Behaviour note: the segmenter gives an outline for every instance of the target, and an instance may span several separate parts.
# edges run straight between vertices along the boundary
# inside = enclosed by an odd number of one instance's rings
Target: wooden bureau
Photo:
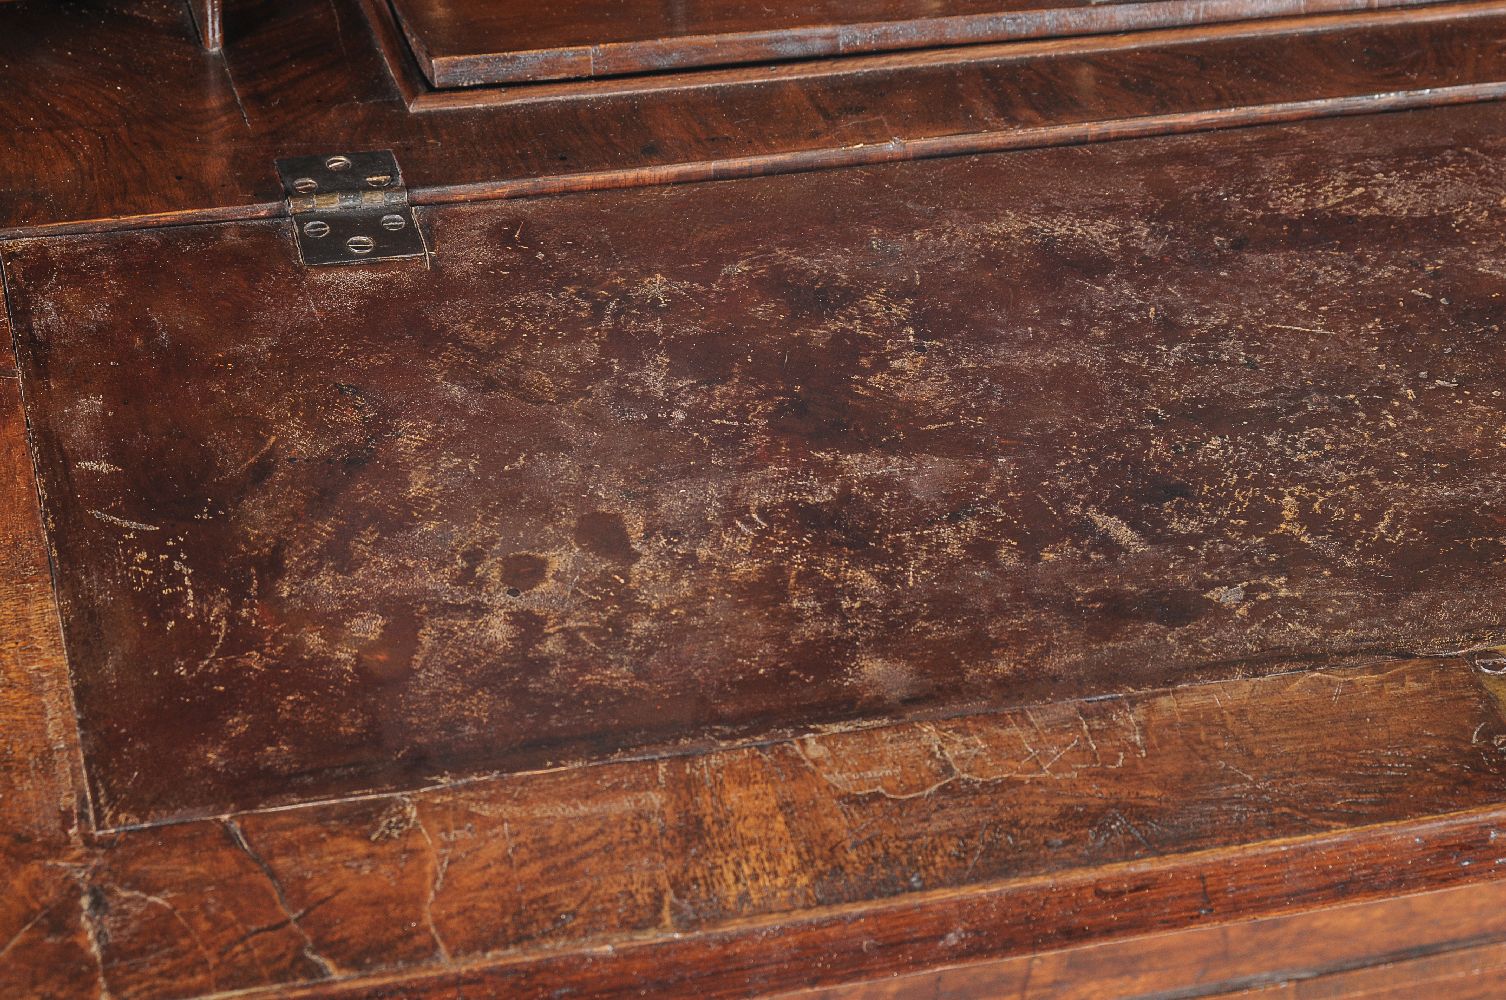
[[[1505,981],[1506,657],[1506,3],[1238,2],[573,0],[531,5],[501,0],[13,0],[0,15],[0,875],[0,997],[1335,997],[1500,996]]]

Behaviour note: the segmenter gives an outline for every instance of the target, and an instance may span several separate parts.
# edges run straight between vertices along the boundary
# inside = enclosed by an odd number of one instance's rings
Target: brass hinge
[[[295,242],[304,265],[348,264],[427,256],[427,249],[415,217],[393,152],[387,150],[279,159],[276,164],[295,229]]]

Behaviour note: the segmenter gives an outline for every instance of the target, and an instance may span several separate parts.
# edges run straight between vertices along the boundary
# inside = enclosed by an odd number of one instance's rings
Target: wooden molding
[[[223,21],[222,0],[188,0],[198,34],[204,49],[211,52],[219,52],[223,47]]]

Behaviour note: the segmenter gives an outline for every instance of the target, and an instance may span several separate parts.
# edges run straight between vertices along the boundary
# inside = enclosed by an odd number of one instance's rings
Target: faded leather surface
[[[97,813],[113,825],[811,727],[1261,673],[1299,659],[1441,652],[1501,639],[1503,560],[1502,227],[1502,153],[1422,130],[1401,165],[1379,117],[1337,173],[1303,170],[1305,131],[1268,130],[785,177],[427,210],[433,264],[303,270],[282,221],[20,242],[5,257]]]

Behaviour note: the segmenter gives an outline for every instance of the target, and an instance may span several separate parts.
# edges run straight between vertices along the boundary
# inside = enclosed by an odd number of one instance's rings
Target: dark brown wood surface
[[[228,11],[233,42],[222,58],[202,53],[185,6],[165,0],[91,4],[87,13],[27,1],[0,12],[0,127],[23,138],[0,161],[0,232],[114,228],[281,214],[281,194],[272,165],[276,157],[341,149],[393,148],[418,201],[511,196],[755,174],[1191,130],[1491,98],[1506,90],[1501,12],[1489,3],[1307,19],[1299,23],[1215,26],[1188,33],[1147,33],[1128,40],[1090,40],[1097,48],[1077,57],[1042,42],[1051,58],[1018,60],[1003,49],[975,60],[917,53],[868,59],[900,61],[898,69],[844,60],[850,72],[785,78],[768,70],[706,86],[484,106],[414,116],[390,79],[359,5],[351,1],[247,0]],[[464,99],[483,105],[500,97],[483,88]],[[1461,118],[1462,142],[1476,129]]]
[[[5,256],[100,824],[113,826],[422,781],[426,776],[536,767],[693,740],[759,737],[851,719],[967,709],[1269,671],[1311,658],[1446,652],[1506,641],[1498,615],[1504,553],[1495,511],[1506,485],[1492,470],[1506,434],[1494,234],[1506,195],[1494,158],[1443,129],[1405,135],[1407,173],[1372,148],[1331,152],[1320,175],[1290,158],[1251,165],[1271,140],[1256,132],[649,191],[446,208],[424,217],[435,259],[360,271],[302,269],[282,222],[17,243]]]
[[[0,997],[746,997],[833,988],[838,996],[1493,996],[1501,981],[1503,723],[1496,478],[1502,107],[1438,108],[1500,94],[1498,9],[1480,4],[658,76],[444,94],[390,79],[356,2],[231,4],[227,53],[203,53],[187,3],[21,3],[0,14],[0,210],[9,310],[0,309],[0,976]],[[502,583],[505,556],[417,575],[449,542],[400,532],[451,521],[469,537],[522,525],[581,560],[544,651],[588,678],[619,651],[738,643],[769,620],[731,615],[705,581],[779,594],[735,569],[785,564],[794,582],[831,600],[808,613],[930,684],[908,703],[871,696],[903,676],[879,671],[844,705],[835,657],[807,662],[841,718],[807,737],[793,712],[672,741],[590,742],[560,769],[504,774],[526,758],[498,696],[518,675],[473,699],[453,686],[426,703],[492,705],[497,744],[475,737],[476,718],[372,693],[416,688],[385,675],[386,630],[351,658],[354,697],[329,711],[399,724],[280,783],[240,787],[207,757],[171,811],[126,829],[133,758],[161,791],[181,737],[240,693],[254,727],[226,729],[231,769],[311,747],[301,677],[239,678],[226,666],[247,634],[276,662],[278,637],[369,637],[373,620],[344,612],[422,597],[411,619],[462,624],[488,601],[510,613],[559,590]],[[280,211],[270,160],[291,153],[394,146],[423,204],[636,186],[1411,107],[1431,110],[807,178],[426,209],[435,267],[310,276],[291,267]],[[180,627],[271,609],[180,677],[147,677],[172,643],[99,671],[66,658],[53,574],[80,595],[101,581]],[[1036,651],[971,704],[972,674],[931,669],[937,636],[901,630],[907,614],[988,634],[1014,619],[964,615],[991,591],[946,585],[945,567],[1023,583],[1032,612],[1000,648]],[[236,592],[259,496],[298,545],[287,562],[374,583],[285,615],[312,591]],[[623,518],[632,561],[619,565],[575,537],[606,499],[673,519],[711,511],[708,557],[691,564]],[[548,505],[506,507],[506,489],[544,487],[496,464],[511,440],[570,448]],[[73,693],[113,672],[84,720],[138,718],[120,756],[81,746]],[[727,627],[695,633],[618,600],[634,588]],[[98,543],[50,564],[33,463],[42,458],[53,531]],[[759,486],[758,470],[781,473],[774,519],[707,485]],[[675,689],[706,704],[776,703],[764,676],[740,688]],[[139,524],[187,524],[194,554],[148,530],[103,532],[144,498]],[[60,240],[41,234],[216,219],[237,224]],[[253,462],[274,417],[278,457],[338,457],[317,471]],[[626,733],[592,687],[564,708]],[[114,768],[128,798],[90,803],[85,778]],[[579,492],[622,469],[643,471],[652,489]],[[812,493],[810,470],[866,499],[847,509]],[[178,509],[207,495],[233,500],[233,524]],[[813,385],[841,408],[756,408],[755,396],[797,404]],[[428,627],[414,650],[460,649],[472,637]],[[1036,562],[1005,563],[998,541],[1019,527]],[[377,537],[314,532],[335,523],[397,525]],[[623,459],[639,425],[665,460]],[[54,444],[32,453],[21,394]],[[499,488],[460,495],[475,458]],[[1190,496],[1143,492],[1160,474],[1197,487]],[[25,377],[11,357],[10,310],[22,321]],[[93,428],[111,457],[65,452]],[[1015,468],[982,480],[983,456],[1003,454]],[[703,492],[676,508],[670,474]],[[687,427],[725,450],[676,444]],[[993,506],[951,504],[962,484]],[[986,422],[929,419],[917,404]],[[411,752],[442,743],[431,772]],[[168,560],[133,561],[159,541]],[[436,307],[421,282],[455,295]]]
[[[1454,46],[1450,41],[1425,36],[1427,23],[1465,39],[1463,24],[1477,15],[1499,14],[1497,7],[1456,4],[1322,17],[1275,17],[1249,22],[1101,36],[947,48],[880,55],[801,60],[789,63],[511,86],[484,86],[447,90],[433,88],[403,42],[391,13],[379,0],[362,0],[379,47],[408,108],[419,111],[500,108],[528,104],[654,98],[696,91],[714,91],[723,100],[768,85],[794,86],[825,107],[832,100],[880,102],[894,86],[929,89],[944,79],[955,89],[972,90],[976,71],[986,70],[992,92],[1007,96],[1005,141],[1021,146],[1019,134],[1050,119],[1058,128],[1077,126],[1083,138],[1105,137],[1150,125],[1156,107],[1177,109],[1152,134],[1188,130],[1203,112],[1264,109],[1266,116],[1288,103],[1280,95],[1304,95],[1305,117],[1343,113],[1389,92],[1417,90],[1428,76],[1452,81],[1443,88],[1458,95],[1484,82],[1463,52],[1424,66],[1415,60],[1418,50],[1437,54]],[[914,93],[884,116],[891,130],[917,111],[946,114],[932,97]],[[1389,33],[1417,30],[1400,61],[1369,49],[1390,43]],[[1296,64],[1306,61],[1318,75],[1290,76]],[[1108,116],[1087,129],[1089,106]],[[1298,38],[1324,54],[1288,48]],[[1447,94],[1432,94],[1428,106],[1449,101]],[[1060,137],[1028,145],[1054,145],[1066,140]],[[978,109],[969,107],[966,120],[973,123]],[[1093,67],[1092,87],[1081,75]],[[921,134],[890,137],[924,140]]]
[[[688,67],[739,64],[1037,38],[1108,33],[1287,15],[1413,5],[1409,0],[1110,0],[784,0],[751,5],[740,0],[568,0],[546,4],[522,4],[491,0],[390,0],[413,52],[433,86],[448,87],[649,73]]]
[[[261,988],[260,996],[333,996],[580,995],[743,996],[1019,955],[1082,942],[1208,925],[1208,934],[1103,953],[1107,943],[1030,959],[1022,996],[1092,995],[1094,980],[1186,989],[1239,981],[1285,944],[1286,970],[1332,969],[1397,959],[1408,947],[1448,955],[1499,933],[1499,849],[1502,721],[1497,682],[1462,658],[1319,671],[860,731],[657,761],[624,762],[99,836],[82,827],[66,681],[14,379],[0,420],[0,527],[7,557],[0,561],[1,672],[0,798],[7,893],[0,908],[0,996],[175,998]],[[1243,926],[1228,921],[1459,883],[1459,894]],[[1486,670],[1499,655],[1484,649],[1474,656]]]

